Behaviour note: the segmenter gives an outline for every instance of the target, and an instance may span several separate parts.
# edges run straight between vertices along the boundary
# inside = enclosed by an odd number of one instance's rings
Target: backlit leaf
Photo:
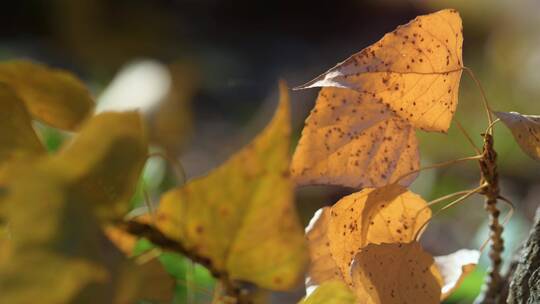
[[[536,160],[540,160],[540,116],[532,115],[524,115],[514,112],[494,112],[497,117],[510,129],[515,139],[523,151],[532,158]]]
[[[339,279],[351,284],[350,275],[350,266],[355,255],[364,247],[371,243],[375,244],[403,242],[410,242],[422,226],[431,216],[431,212],[424,200],[417,195],[398,185],[390,185],[385,187],[374,189],[369,188],[345,197],[331,207],[326,207],[318,211],[307,229],[307,235],[311,258],[310,276],[308,285],[319,284],[328,280]]]
[[[293,185],[288,175],[290,128],[289,100],[286,87],[283,83],[280,88],[281,92],[280,104],[271,122],[251,143],[231,157],[228,161],[213,171],[208,176],[191,181],[186,186],[172,190],[164,195],[161,201],[156,219],[158,228],[169,237],[181,242],[187,249],[197,256],[208,259],[216,270],[227,273],[232,280],[240,280],[254,283],[261,287],[276,290],[283,290],[291,288],[302,278],[307,260],[306,246],[303,232],[296,215],[293,194]]]
[[[129,206],[128,202],[135,191],[139,177],[147,157],[147,139],[141,117],[137,112],[109,112],[94,116],[83,125],[80,132],[53,157],[52,162],[60,163],[64,166],[69,166],[72,173],[73,184],[81,191],[85,191],[85,200],[94,207],[99,218],[117,218],[125,215]]]
[[[9,87],[0,83],[0,166],[6,162],[25,155],[38,155],[46,152],[37,135],[32,127],[32,123],[31,118],[22,102]]]
[[[336,87],[352,89],[362,93],[361,98],[388,105],[391,111],[416,128],[432,131],[446,132],[457,106],[458,92],[463,63],[462,58],[462,28],[461,19],[457,11],[448,9],[419,17],[387,34],[379,41],[355,54],[315,79],[304,85],[300,88],[323,87]]]
[[[291,172],[296,182],[301,185],[310,184],[329,184],[346,186],[356,188],[385,186],[408,172],[418,169],[419,165],[419,156],[415,131],[410,125],[392,113],[386,106],[373,100],[368,94],[346,89],[329,87],[321,89],[314,108],[306,121],[302,136],[294,154],[291,168]],[[406,178],[400,180],[400,184],[407,186],[415,179],[416,174],[411,174]]]
[[[298,303],[301,304],[353,304],[358,303],[354,294],[343,282],[337,281],[330,281],[322,284],[315,289],[311,294]]]
[[[443,279],[442,294],[441,296],[443,300],[448,297],[453,291],[457,289],[466,276],[475,269],[480,257],[480,252],[476,250],[471,250],[463,249],[448,255],[435,257],[435,263]]]
[[[68,72],[62,70],[49,68],[43,65],[23,60],[16,60],[0,63],[0,83],[4,83],[10,86],[24,102],[33,117],[58,128],[73,130],[87,117],[91,114],[94,106],[94,102],[88,90],[81,81]]]
[[[418,242],[409,243],[371,244],[363,248],[355,257],[351,269],[353,288],[358,298],[367,304],[394,304],[411,303],[434,304],[440,303],[441,291],[441,279],[432,256],[424,251]]]

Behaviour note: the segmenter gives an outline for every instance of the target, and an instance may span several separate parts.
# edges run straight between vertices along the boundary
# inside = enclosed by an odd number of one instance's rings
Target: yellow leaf
[[[441,291],[441,279],[432,256],[424,251],[418,242],[409,243],[371,244],[365,247],[355,256],[351,269],[353,288],[358,298],[363,300],[364,304],[394,304],[411,303],[434,304],[440,303]]]
[[[123,230],[116,227],[112,225],[108,225],[104,227],[104,233],[113,244],[122,252],[127,256],[131,256],[133,252],[138,239],[135,236],[128,233]]]
[[[68,172],[72,174],[72,182],[79,190],[85,192],[84,200],[93,205],[99,218],[118,218],[125,215],[129,207],[128,203],[135,191],[139,177],[147,157],[148,145],[144,127],[140,115],[136,112],[125,112],[119,113],[118,112],[103,113],[93,117],[82,126],[81,131],[56,154],[52,158],[52,162],[69,168]]]
[[[37,300],[44,303],[68,303],[85,285],[103,283],[107,278],[107,272],[96,259],[96,246],[100,241],[99,237],[100,231],[93,217],[85,205],[79,204],[62,191],[63,176],[61,172],[37,170],[33,165],[22,164],[12,167],[12,177],[5,185],[7,194],[1,198],[9,225],[10,240],[13,249],[10,255],[0,266],[0,303],[31,303]]]
[[[354,304],[358,302],[354,294],[345,284],[339,281],[330,281],[324,283],[319,286],[310,294],[306,298],[299,302],[299,304]]]
[[[431,211],[424,200],[417,195],[398,185],[390,185],[385,187],[374,189],[369,188],[345,197],[331,207],[326,207],[318,211],[307,229],[307,235],[311,260],[308,285],[317,284],[334,279],[340,279],[350,284],[350,266],[355,255],[364,247],[370,244],[374,244],[402,242],[410,242],[431,216]]]
[[[419,168],[419,156],[415,131],[410,125],[392,113],[387,107],[380,103],[374,102],[369,98],[363,98],[367,94],[345,89],[328,87],[321,89],[314,108],[306,121],[301,138],[293,157],[291,172],[296,182],[301,185],[310,184],[328,184],[339,185],[356,188],[371,187],[380,187],[393,182],[398,178],[409,172]],[[411,174],[399,182],[406,187],[416,178],[416,174]]]
[[[31,118],[23,104],[10,88],[0,83],[0,105],[1,109],[0,116],[0,166],[5,163],[19,157],[27,155],[39,155],[46,152],[37,135],[32,127],[32,123]]]
[[[497,117],[509,128],[518,144],[525,153],[535,160],[540,160],[540,116],[532,115],[524,115],[514,112],[494,112]]]
[[[0,64],[0,82],[8,85],[13,89],[26,105],[29,111],[33,117],[58,128],[73,130],[87,117],[91,114],[94,106],[94,102],[88,90],[81,81],[68,72],[61,70],[49,68],[43,65],[23,60],[15,60],[6,62]]]
[[[443,282],[441,299],[447,298],[452,292],[456,290],[467,275],[475,269],[480,257],[480,252],[476,250],[471,250],[463,249],[445,256],[438,256],[434,258],[436,266],[442,277]]]
[[[1,197],[1,203],[5,205],[6,217],[9,223],[10,244],[12,248],[5,259],[0,259],[0,303],[32,303],[37,299],[44,303],[111,303],[118,304],[131,303],[140,297],[147,299],[157,299],[172,292],[173,285],[171,279],[162,269],[151,265],[137,266],[132,263],[108,241],[103,233],[98,219],[92,213],[92,206],[85,203],[85,191],[80,191],[70,183],[71,173],[57,167],[42,165],[47,163],[35,161],[12,163],[7,170],[12,178],[7,181],[2,181],[2,186],[6,188],[6,195]],[[148,292],[147,287],[158,282],[167,283],[163,285],[159,296]]]
[[[457,106],[459,83],[463,66],[462,57],[462,28],[461,19],[457,11],[448,9],[419,17],[387,34],[379,41],[355,54],[315,79],[300,88],[323,87],[336,87],[352,89],[362,93],[361,99],[388,105],[393,112],[416,128],[432,131],[444,132],[449,128],[450,122]]]
[[[228,161],[213,171],[208,176],[191,181],[186,186],[172,190],[163,196],[157,214],[157,227],[167,236],[182,243],[184,247],[194,255],[209,260],[213,269],[227,274],[230,279],[252,282],[261,287],[274,290],[283,290],[291,288],[302,278],[307,261],[306,245],[303,232],[298,220],[294,205],[293,186],[288,174],[290,129],[289,99],[286,86],[282,83],[280,87],[281,94],[280,103],[274,117],[267,127],[251,143],[231,157]]]

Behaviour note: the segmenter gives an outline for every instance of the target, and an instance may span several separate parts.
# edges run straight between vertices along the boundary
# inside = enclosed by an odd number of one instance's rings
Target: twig
[[[491,264],[488,270],[488,274],[481,294],[476,303],[488,304],[496,303],[498,295],[500,291],[500,284],[502,281],[501,273],[502,257],[502,253],[504,249],[504,242],[502,236],[503,228],[499,221],[500,212],[496,205],[497,201],[500,196],[499,184],[497,167],[496,163],[497,155],[494,149],[494,141],[491,133],[483,133],[484,141],[483,153],[484,157],[479,161],[482,174],[481,182],[487,184],[482,193],[485,197],[485,208],[489,214],[489,225],[491,246],[489,252],[489,256]]]

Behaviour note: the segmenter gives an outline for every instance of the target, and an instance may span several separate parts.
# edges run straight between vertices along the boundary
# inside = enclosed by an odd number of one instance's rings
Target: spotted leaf
[[[326,207],[318,211],[307,229],[307,235],[311,260],[310,277],[307,285],[319,284],[332,279],[340,279],[350,284],[350,266],[355,256],[361,249],[370,244],[375,244],[400,242],[410,242],[430,217],[431,212],[424,200],[417,195],[398,185],[390,185],[385,187],[374,189],[369,188],[345,197],[331,207]]]
[[[340,185],[354,188],[373,187],[380,187],[393,182],[405,174],[418,169],[419,165],[419,156],[416,136],[414,130],[407,122],[395,115],[384,105],[378,102],[374,96],[369,94],[346,89],[329,87],[321,89],[314,108],[306,121],[300,141],[295,151],[291,167],[291,172],[298,185],[315,184],[327,184]],[[415,179],[416,174],[411,174],[398,182],[406,187]]]
[[[371,244],[363,248],[355,257],[351,267],[352,285],[357,297],[367,304],[391,304],[412,303],[435,304],[440,303],[442,280],[432,256],[424,251],[418,242],[413,241],[409,243],[375,244]]]
[[[315,79],[299,88],[324,87],[336,87],[352,89],[362,93],[362,98],[368,97],[388,106],[392,112],[416,128],[432,131],[444,132],[449,128],[450,122],[457,106],[459,84],[463,66],[462,59],[462,44],[463,40],[461,19],[457,11],[448,9],[421,16],[385,35],[382,39],[345,60]]]

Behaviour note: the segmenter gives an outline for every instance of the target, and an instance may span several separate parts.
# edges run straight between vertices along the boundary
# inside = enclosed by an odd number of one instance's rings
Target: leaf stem
[[[476,156],[471,156],[452,160],[434,164],[429,166],[424,167],[408,172],[396,179],[393,183],[397,183],[406,177],[411,175],[425,170],[437,168],[444,167],[455,164],[461,162],[473,160],[478,160],[482,159],[483,155],[474,155]]]
[[[417,231],[414,237],[414,239],[418,241],[421,235],[422,231],[429,222],[443,211],[463,201],[469,197],[483,190],[486,185],[483,185],[471,190],[460,191],[455,193],[449,194],[437,199],[430,202],[425,207],[418,211],[418,214],[427,208],[435,204],[452,197],[458,195],[465,193],[464,195],[445,206],[432,215],[432,217],[424,223],[422,225]]]
[[[460,122],[456,119],[454,119],[455,123],[458,128],[466,138],[473,148],[477,153],[477,154],[481,154],[481,152],[472,139],[472,138],[464,128]]]
[[[484,90],[480,82],[471,69],[465,66],[463,66],[463,68],[473,80],[480,91],[482,98],[483,105],[486,113],[489,125],[491,125],[493,122],[492,112],[490,107]]]
[[[173,158],[166,153],[160,152],[153,152],[147,155],[148,158],[155,157],[159,157],[163,159],[169,163],[173,168],[175,171],[177,176],[180,177],[180,181],[179,185],[183,185],[185,184],[187,180],[187,176],[184,169],[182,165],[178,160]]]
[[[491,261],[486,281],[485,281],[481,295],[477,298],[476,303],[487,304],[496,303],[502,279],[500,272],[502,263],[502,253],[504,249],[504,241],[502,237],[503,227],[499,221],[500,211],[497,207],[497,202],[500,197],[498,170],[496,162],[497,158],[497,154],[494,148],[494,141],[491,133],[484,133],[483,159],[479,161],[482,175],[481,182],[488,184],[482,193],[485,197],[485,208],[489,215],[489,225],[491,246],[489,252],[489,257]]]

